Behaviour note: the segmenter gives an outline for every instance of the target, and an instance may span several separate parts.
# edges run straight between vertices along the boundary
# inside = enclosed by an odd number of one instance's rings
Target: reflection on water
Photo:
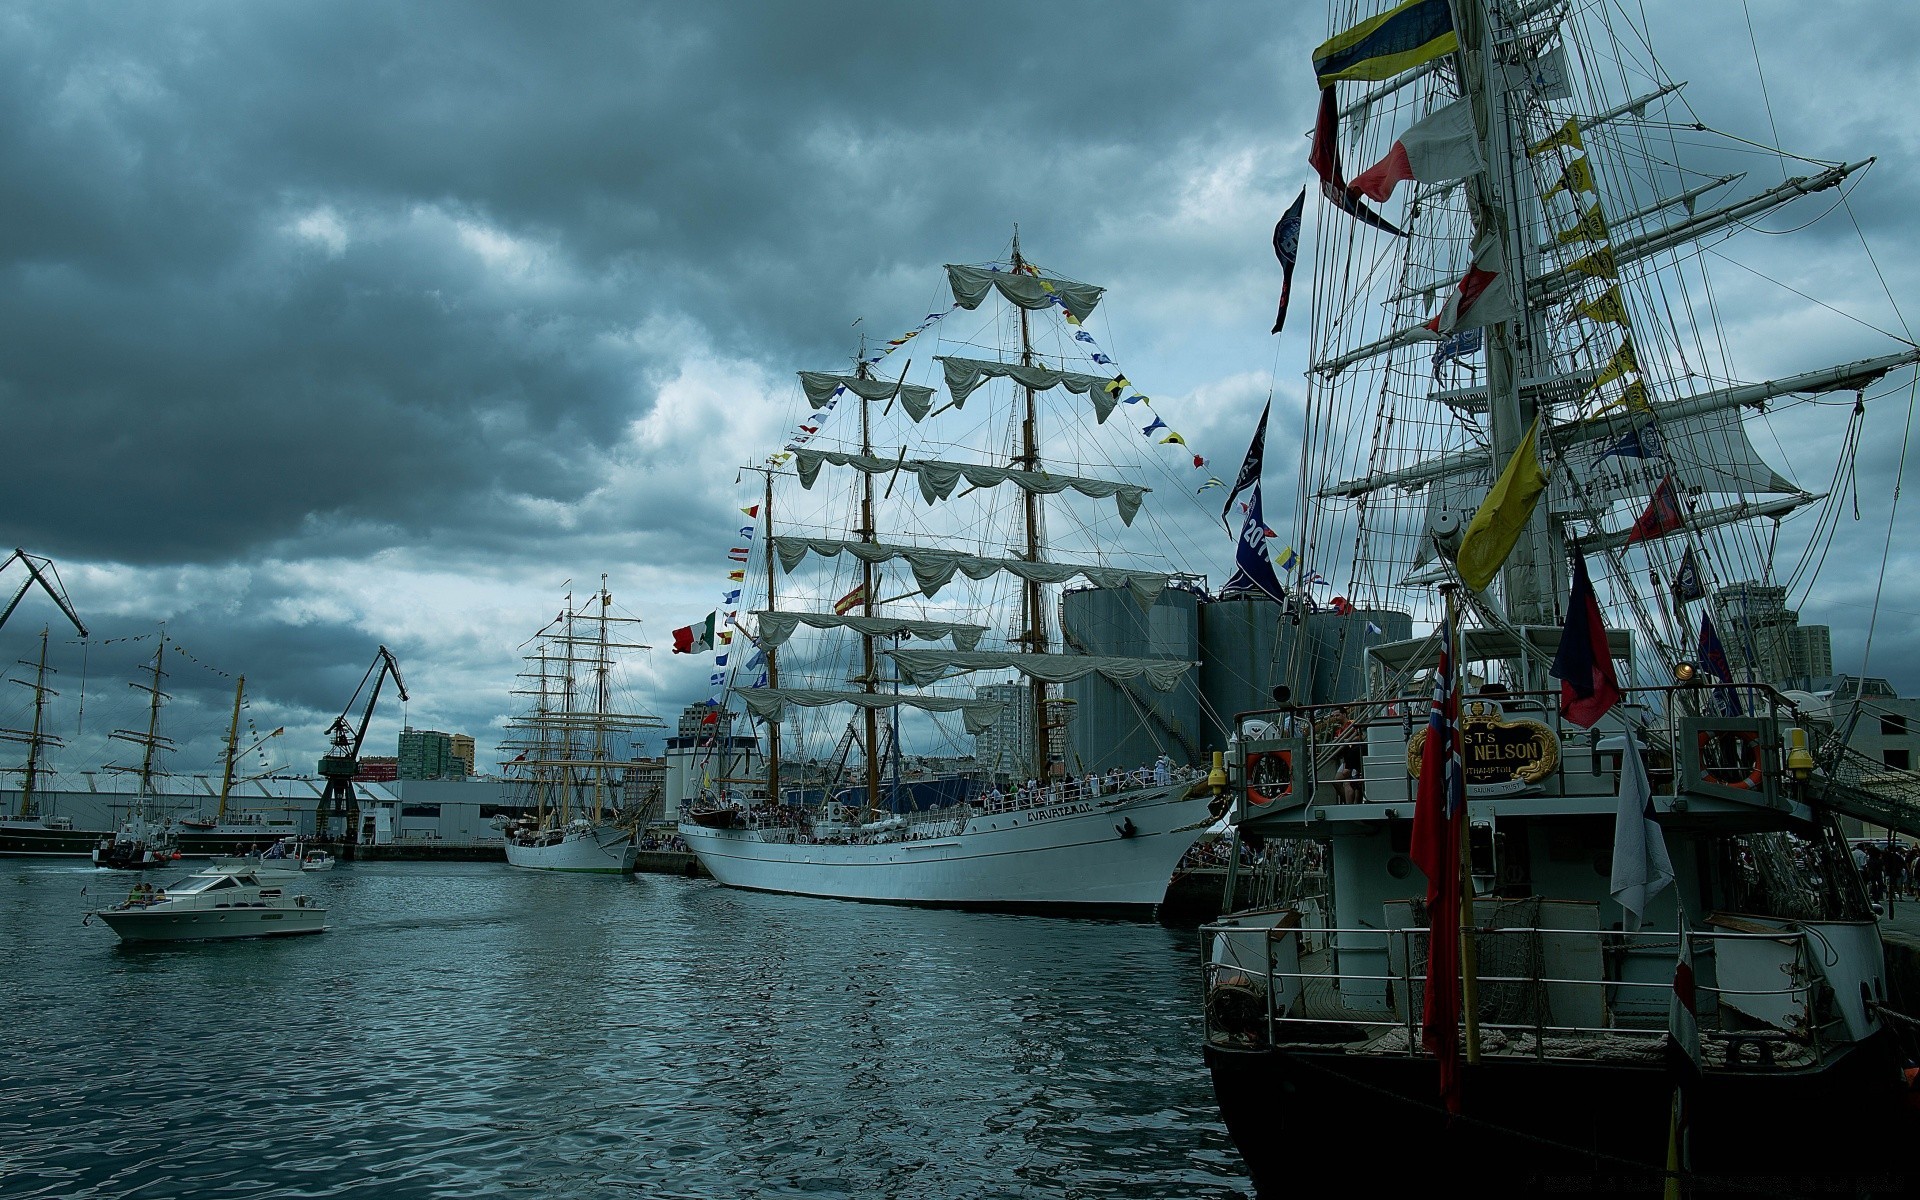
[[[0,1197],[579,1196],[1227,1197],[1250,1191],[1212,1103],[1198,1051],[1194,935],[1157,926],[895,909],[742,893],[677,878],[614,879],[541,875],[479,864],[357,864],[301,882],[330,907],[331,933],[292,940],[123,949],[105,928],[80,926],[84,908],[116,899],[127,878],[44,860],[0,860],[0,970],[12,1013],[0,1090]]]

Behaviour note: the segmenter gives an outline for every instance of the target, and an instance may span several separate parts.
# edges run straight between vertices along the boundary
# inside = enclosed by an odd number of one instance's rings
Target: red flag
[[[1405,233],[1362,204],[1342,179],[1338,148],[1338,109],[1334,88],[1330,86],[1323,89],[1308,162],[1320,179],[1323,196],[1357,220],[1394,235],[1405,237]]]
[[[1450,1113],[1460,1111],[1459,1046],[1458,1027],[1462,1013],[1460,939],[1461,887],[1460,850],[1466,820],[1457,699],[1453,678],[1454,620],[1449,602],[1436,668],[1413,822],[1411,856],[1428,878],[1427,902],[1429,913],[1428,966],[1422,1012],[1422,1044],[1438,1060],[1440,1091]]]
[[[1684,526],[1684,515],[1677,498],[1672,476],[1663,479],[1650,500],[1648,507],[1635,522],[1628,534],[1625,544],[1630,545],[1640,541],[1656,538],[1680,529]]]
[[[703,716],[700,723],[703,725],[717,724],[717,710],[712,710]]]
[[[1603,620],[1583,557],[1577,555],[1568,612],[1559,649],[1549,674],[1561,680],[1561,713],[1567,720],[1587,729],[1620,700],[1621,696]]]

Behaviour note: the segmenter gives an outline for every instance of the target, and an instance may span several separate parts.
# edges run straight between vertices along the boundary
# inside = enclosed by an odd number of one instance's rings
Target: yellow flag
[[[1456,561],[1462,581],[1475,591],[1485,591],[1514,547],[1547,484],[1547,475],[1540,465],[1535,448],[1540,419],[1538,415],[1468,526]]]
[[[1598,193],[1588,158],[1583,155],[1567,164],[1558,181],[1541,196],[1543,200],[1561,191]]]
[[[1597,278],[1618,279],[1617,268],[1611,247],[1603,247],[1568,264],[1569,271]]]
[[[1639,369],[1631,338],[1625,338],[1619,348],[1606,363],[1586,390],[1588,394],[1594,392],[1629,373],[1637,373]]]
[[[1613,323],[1625,326],[1630,322],[1618,285],[1613,285],[1593,301],[1575,303],[1575,311],[1578,315],[1597,322]]]
[[[1528,157],[1534,157],[1554,148],[1565,147],[1583,151],[1584,147],[1577,118],[1569,118],[1561,128],[1527,149]]]
[[[1178,444],[1183,446],[1187,445],[1182,436],[1177,432],[1169,432],[1168,435],[1160,440],[1159,444]]]
[[[1608,227],[1598,201],[1595,201],[1581,217],[1578,223],[1570,229],[1557,233],[1556,237],[1559,244],[1569,244],[1582,241],[1605,242],[1608,236]]]

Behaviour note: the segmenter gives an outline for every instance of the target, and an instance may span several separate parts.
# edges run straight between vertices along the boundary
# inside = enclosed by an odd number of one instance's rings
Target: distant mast
[[[35,692],[32,727],[24,738],[12,731],[0,731],[0,740],[24,740],[27,746],[27,758],[22,770],[22,787],[17,815],[24,819],[39,816],[36,792],[39,777],[43,770],[40,764],[42,746],[61,746],[60,738],[44,733],[44,712],[47,696],[59,694],[46,687],[45,680],[48,670],[46,666],[49,631],[43,627],[37,665],[22,661],[22,665],[33,665],[36,669],[35,681],[31,684],[15,680]]]

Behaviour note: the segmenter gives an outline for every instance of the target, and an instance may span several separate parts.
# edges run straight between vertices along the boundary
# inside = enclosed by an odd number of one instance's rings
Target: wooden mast
[[[768,611],[777,611],[773,536],[773,466],[758,468],[763,475],[763,550],[765,561]],[[768,784],[769,800],[776,805],[782,801],[780,781],[781,723],[769,722]],[[765,657],[769,688],[778,688],[779,682],[776,650],[770,643],[761,647]]]
[[[862,709],[866,756],[866,811],[877,814],[879,783],[878,725],[875,707],[867,706]],[[863,471],[861,524],[858,530],[863,542],[874,543],[876,531],[874,516],[872,475]],[[870,695],[876,692],[877,667],[873,635],[862,632],[862,689]],[[873,564],[863,561],[861,567],[863,615],[870,618],[876,615]],[[861,454],[866,457],[872,457],[870,400],[860,396]],[[863,334],[856,374],[861,379],[870,378],[865,352],[865,339]]]
[[[1039,678],[1028,679],[1031,698],[1033,736],[1032,759],[1035,779],[1044,787],[1048,782],[1047,772],[1046,685]],[[1026,631],[1021,640],[1032,654],[1043,654],[1047,649],[1043,591],[1038,581],[1026,580],[1023,587]],[[1039,471],[1036,422],[1036,397],[1034,388],[1026,384],[1024,413],[1021,428],[1021,454],[1016,460],[1025,471]],[[1039,562],[1041,549],[1040,504],[1038,495],[1030,490],[1024,490],[1026,557],[1028,561]],[[1031,367],[1033,359],[1029,318],[1026,308],[1020,308],[1021,365]],[[1017,274],[1027,266],[1020,251],[1016,226],[1012,250],[1012,267]]]
[[[43,626],[34,690],[35,700],[33,723],[28,743],[28,756],[23,770],[22,789],[18,814],[22,818],[37,816],[37,802],[34,795],[39,771],[39,753],[43,738],[43,716],[47,691],[44,682],[49,631]]]
[[[234,779],[238,729],[245,680],[243,675],[237,679],[229,732],[224,759],[223,779],[216,812],[216,824],[224,823],[231,789]]]

